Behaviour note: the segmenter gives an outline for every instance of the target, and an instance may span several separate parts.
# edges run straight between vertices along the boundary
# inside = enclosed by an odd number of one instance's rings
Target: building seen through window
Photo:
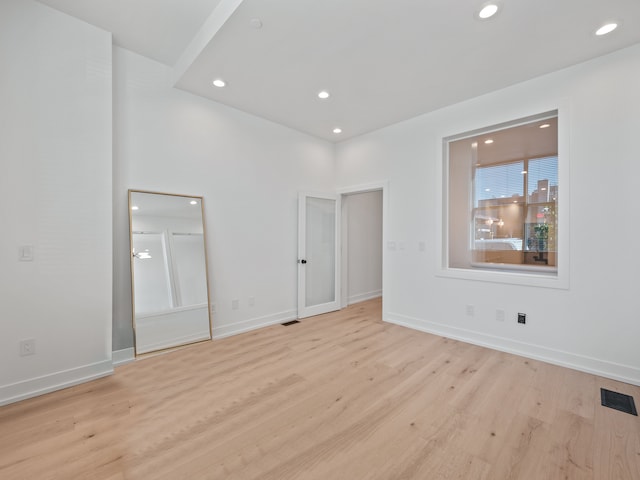
[[[552,270],[557,266],[558,200],[559,184],[558,179],[557,116],[451,141],[448,145],[448,168],[449,172],[448,199],[449,228],[448,235],[449,267],[464,268],[513,266],[517,265],[539,267],[543,270]]]

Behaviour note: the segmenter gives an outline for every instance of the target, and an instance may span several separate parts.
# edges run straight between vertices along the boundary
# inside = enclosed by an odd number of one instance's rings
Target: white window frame
[[[438,239],[436,253],[436,276],[468,280],[550,288],[568,289],[570,257],[569,247],[570,229],[570,210],[569,206],[570,192],[570,157],[569,110],[566,105],[558,105],[536,112],[528,112],[495,122],[488,122],[454,130],[442,130],[439,135],[436,179],[437,205],[436,234]],[[448,208],[449,170],[448,145],[450,141],[507,128],[557,114],[558,122],[558,196],[557,200],[558,222],[557,249],[558,259],[556,271],[521,265],[493,265],[489,264],[464,268],[449,267],[449,215]]]

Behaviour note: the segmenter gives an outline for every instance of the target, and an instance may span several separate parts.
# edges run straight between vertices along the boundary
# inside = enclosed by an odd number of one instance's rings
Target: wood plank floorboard
[[[118,368],[113,376],[0,408],[0,478],[4,480],[90,479],[103,480],[171,479],[286,480],[514,479],[549,480],[640,480],[640,418],[600,406],[600,387],[631,395],[640,403],[639,387],[381,322],[381,300],[373,299],[330,314],[305,319],[290,327],[274,326],[141,359]]]

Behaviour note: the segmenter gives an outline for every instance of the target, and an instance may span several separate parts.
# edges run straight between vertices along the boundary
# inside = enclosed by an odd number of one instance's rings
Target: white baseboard
[[[348,305],[363,302],[375,298],[382,297],[382,289],[354,295],[350,295],[348,298]]]
[[[113,373],[113,367],[111,359],[107,360],[30,379],[7,385],[0,386],[0,406],[9,404],[69,387],[110,375]]]
[[[383,319],[387,322],[429,333],[521,356],[589,373],[635,385],[640,386],[640,369],[634,367],[544,347],[486,334],[394,313],[388,312]]]
[[[232,324],[213,328],[213,338],[218,339],[246,332],[260,328],[286,322],[292,320],[297,319],[297,310],[290,310],[287,311],[265,316],[247,320]]]
[[[210,332],[206,330],[197,333],[174,338],[172,338],[168,341],[157,342],[145,344],[143,345],[137,344],[137,350],[138,354],[143,354],[165,349],[189,344],[210,339]]]
[[[129,348],[118,350],[112,352],[112,362],[114,367],[120,366],[135,361],[135,351],[133,347]]]

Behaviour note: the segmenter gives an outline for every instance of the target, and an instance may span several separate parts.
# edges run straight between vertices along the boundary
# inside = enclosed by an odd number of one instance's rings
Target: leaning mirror
[[[208,285],[207,278],[203,199],[198,197],[130,190],[129,195],[133,321],[136,355],[211,339],[211,324],[209,314]]]

